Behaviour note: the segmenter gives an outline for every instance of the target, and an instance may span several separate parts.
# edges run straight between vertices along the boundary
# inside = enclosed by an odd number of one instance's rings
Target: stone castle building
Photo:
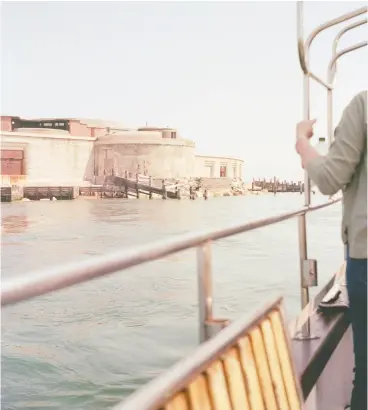
[[[58,118],[48,119],[23,119],[11,116],[1,116],[1,172],[3,184],[17,184],[39,186],[43,185],[54,186],[79,186],[90,183],[101,183],[106,175],[113,173],[123,176],[125,171],[133,174],[139,173],[159,178],[186,178],[195,177],[224,178],[243,178],[243,161],[237,158],[215,157],[195,155],[195,142],[181,137],[176,129],[169,128],[149,127],[130,129],[116,123],[84,119],[62,119]]]

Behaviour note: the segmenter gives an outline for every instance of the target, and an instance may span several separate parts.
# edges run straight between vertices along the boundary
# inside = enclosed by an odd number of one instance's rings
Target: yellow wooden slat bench
[[[194,353],[171,368],[161,376],[149,383],[115,408],[117,410],[302,410],[301,392],[292,359],[289,338],[283,318],[282,307],[282,300],[279,299],[262,309],[254,318],[234,321],[213,338],[199,346]]]

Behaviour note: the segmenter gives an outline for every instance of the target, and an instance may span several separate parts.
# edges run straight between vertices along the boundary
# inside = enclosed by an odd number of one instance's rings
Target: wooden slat
[[[295,409],[290,409],[287,398],[284,382],[283,376],[281,370],[278,354],[276,349],[275,336],[269,319],[266,319],[261,325],[262,332],[265,343],[264,343],[271,375],[272,382],[274,389],[275,394],[279,409],[286,410],[293,410]]]
[[[295,410],[301,409],[301,405],[299,397],[299,393],[296,385],[294,375],[290,352],[288,347],[284,328],[282,324],[282,318],[278,312],[274,312],[270,314],[270,319],[273,331],[276,341],[276,347],[280,361],[281,369],[285,385],[290,409]]]
[[[204,355],[199,360],[184,362],[183,366],[189,366],[180,376],[172,380],[168,379],[165,383],[158,382],[158,386],[151,386],[152,405],[143,397],[143,402],[147,403],[146,410],[195,410],[302,410],[302,402],[298,382],[295,376],[286,329],[283,323],[280,300],[246,325],[242,325],[230,339],[225,336],[228,328],[224,329],[220,340],[212,340],[200,347],[201,351],[196,353]],[[142,407],[141,397],[137,398],[126,409],[133,410]],[[163,384],[168,387],[162,389]]]
[[[244,378],[243,373],[241,368],[239,352],[237,348],[232,348],[229,352],[225,354],[223,361],[228,386],[229,394],[232,406],[232,410],[248,410],[249,406],[247,396],[247,392]]]
[[[267,410],[278,410],[276,400],[273,389],[273,386],[268,365],[267,358],[261,331],[258,327],[251,331],[250,336],[253,351],[261,385],[262,387],[262,393]]]
[[[187,394],[186,395],[186,391],[178,393],[172,400],[171,400],[165,405],[164,410],[191,410],[190,407]]]
[[[248,336],[247,336],[238,341],[241,364],[242,368],[245,378],[248,389],[248,397],[251,410],[265,410],[260,383],[257,372],[256,365],[251,346],[251,343]]]
[[[212,410],[210,395],[207,381],[205,376],[201,374],[197,377],[195,381],[190,384],[188,388],[190,407],[191,405],[191,410]]]
[[[225,377],[223,365],[219,359],[208,368],[206,372],[208,376],[209,385],[211,397],[212,406],[213,410],[232,410],[227,388],[227,385]]]

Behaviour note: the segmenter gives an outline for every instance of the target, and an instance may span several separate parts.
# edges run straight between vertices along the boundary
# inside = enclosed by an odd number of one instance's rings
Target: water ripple
[[[184,252],[98,280],[4,309],[2,313],[2,390],[3,408],[8,410],[43,409],[99,410],[109,408],[195,348],[198,342],[197,327],[196,253],[192,250]],[[2,274],[6,277],[49,266],[142,244],[199,229],[219,228],[226,225],[271,215],[300,207],[301,196],[285,194],[276,197],[270,196],[222,198],[209,201],[182,201],[86,200],[3,204],[2,209]],[[280,225],[231,237],[213,244],[213,257],[215,313],[222,317],[234,318],[251,310],[254,303],[284,294],[288,316],[295,314],[299,307],[299,282],[296,221],[288,221]],[[320,260],[321,285],[340,264],[335,255],[342,255],[339,233],[340,207],[335,207],[309,217],[310,254]]]

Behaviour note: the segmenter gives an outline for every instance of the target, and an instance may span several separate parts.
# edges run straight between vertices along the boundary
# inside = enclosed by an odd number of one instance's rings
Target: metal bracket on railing
[[[226,319],[213,319],[206,322],[207,332],[208,339],[212,338],[227,326],[230,324],[230,320]]]
[[[199,311],[200,343],[204,342],[210,339],[218,333],[231,322],[227,319],[213,319],[213,306],[212,283],[212,269],[211,246],[211,242],[208,241],[197,248],[198,279],[198,289]]]
[[[305,288],[318,286],[317,267],[317,260],[312,259],[308,259],[303,261],[302,264],[303,273],[302,278],[302,287],[306,287]]]

